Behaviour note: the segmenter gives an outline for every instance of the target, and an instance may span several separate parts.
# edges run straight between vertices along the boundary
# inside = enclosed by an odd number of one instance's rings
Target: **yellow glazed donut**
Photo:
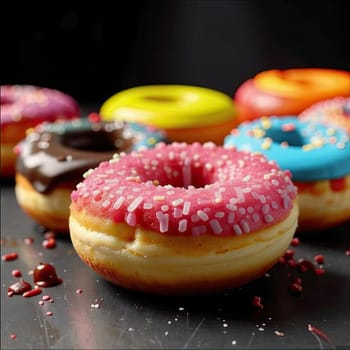
[[[236,111],[232,99],[228,96],[221,92],[203,87],[180,85],[151,85],[136,87],[119,92],[108,99],[102,104],[100,111],[103,120],[115,120],[130,121],[153,125],[154,126],[165,130],[170,141],[189,142],[203,142],[211,141],[217,144],[222,144],[224,138],[236,123]]]

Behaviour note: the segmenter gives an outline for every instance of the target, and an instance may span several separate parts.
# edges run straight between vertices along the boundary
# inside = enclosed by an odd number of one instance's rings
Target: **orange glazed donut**
[[[1,85],[1,176],[6,177],[12,177],[15,173],[15,156],[13,149],[18,142],[25,137],[27,129],[33,127],[43,121],[52,121],[56,119],[70,119],[78,117],[80,113],[80,109],[78,103],[70,96],[57,90],[27,85]]]
[[[277,115],[297,115],[312,104],[322,100],[328,99],[339,96],[350,97],[350,72],[332,69],[310,68],[296,68],[298,69],[276,70],[270,70],[259,73],[255,77],[244,82],[237,90],[234,96],[234,100],[238,111],[238,116],[239,122],[255,119],[262,116]]]
[[[261,155],[217,146],[213,143],[173,143],[169,145],[160,142],[154,149],[137,151],[100,164],[97,168],[87,173],[85,178],[72,193],[69,224],[71,237],[74,248],[83,261],[106,279],[118,285],[140,291],[163,294],[184,294],[207,293],[238,287],[263,275],[284,253],[296,230],[298,213],[297,194],[288,172],[284,172],[273,162]]]

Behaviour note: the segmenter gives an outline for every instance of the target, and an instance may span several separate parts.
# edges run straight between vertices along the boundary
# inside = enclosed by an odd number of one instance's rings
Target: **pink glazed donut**
[[[15,165],[16,157],[13,149],[18,142],[25,138],[27,129],[31,128],[44,121],[53,121],[57,119],[72,119],[80,116],[80,109],[78,103],[70,96],[57,90],[29,85],[1,85],[1,177],[13,177],[15,173]]]
[[[304,121],[310,121],[325,124],[331,127],[332,126],[339,127],[345,129],[350,136],[350,97],[342,97],[340,96],[335,98],[321,101],[312,105],[308,108],[303,111],[299,116],[300,119]]]
[[[131,152],[102,163],[96,168],[86,173],[83,180],[72,193],[69,223],[71,237],[74,248],[83,261],[107,280],[120,286],[139,291],[160,294],[186,294],[209,293],[238,287],[259,277],[272,267],[287,248],[297,227],[298,207],[296,199],[296,189],[291,181],[289,173],[281,170],[275,162],[269,161],[263,155],[228,149],[209,143],[173,143],[169,145],[160,142],[154,149]]]

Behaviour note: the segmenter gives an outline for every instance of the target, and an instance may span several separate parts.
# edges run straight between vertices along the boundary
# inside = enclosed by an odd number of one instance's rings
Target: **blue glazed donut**
[[[235,147],[240,150],[263,153],[269,159],[275,161],[282,169],[291,171],[292,179],[298,187],[300,206],[300,229],[311,230],[332,226],[350,218],[350,147],[349,136],[344,129],[309,121],[303,121],[295,116],[280,117],[272,116],[260,118],[251,122],[242,123],[227,136],[224,141],[224,148]],[[328,218],[328,213],[332,214],[334,218]]]

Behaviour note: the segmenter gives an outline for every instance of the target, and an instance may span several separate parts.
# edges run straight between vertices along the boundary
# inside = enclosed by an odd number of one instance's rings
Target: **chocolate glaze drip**
[[[23,280],[24,279],[19,279],[19,280],[10,286],[9,285],[8,292],[8,293],[18,295],[20,295],[32,289],[32,287],[30,283]]]
[[[41,263],[34,269],[33,276],[34,282],[37,286],[42,287],[49,287],[57,285],[61,283],[62,283],[62,279],[58,277],[54,266],[50,264],[46,263]]]
[[[81,181],[85,172],[92,168],[95,168],[100,162],[111,159],[115,153],[126,152],[130,152],[137,137],[137,133],[133,133],[122,123],[91,123],[86,120],[50,125],[44,125],[38,128],[30,134],[19,145],[19,150],[20,154],[17,158],[17,172],[27,178],[38,192],[45,193],[49,192],[58,184],[71,188]]]

